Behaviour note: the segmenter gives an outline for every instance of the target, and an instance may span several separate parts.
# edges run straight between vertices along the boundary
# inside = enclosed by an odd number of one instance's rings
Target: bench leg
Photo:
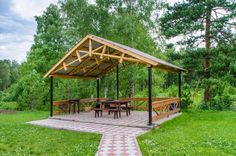
[[[80,111],[80,107],[78,106],[80,106],[78,102],[77,104],[77,110],[78,108],[77,113],[81,112]]]
[[[98,117],[99,117],[99,112],[97,111],[95,111],[95,118]]]
[[[73,107],[73,112],[75,115],[76,109],[76,104],[74,102]]]
[[[114,114],[114,120],[116,117],[115,112]]]
[[[71,111],[71,104],[67,105],[69,106],[69,115]]]

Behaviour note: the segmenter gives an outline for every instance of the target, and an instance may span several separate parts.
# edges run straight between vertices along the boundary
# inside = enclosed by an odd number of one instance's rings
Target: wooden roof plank
[[[86,57],[91,58],[92,55],[95,55],[95,60],[93,60],[97,67],[94,67],[88,71],[84,72],[84,74],[80,76],[79,77],[87,77],[88,73],[89,73],[94,70],[98,67],[104,62],[102,61],[97,59],[97,55],[101,60],[105,57],[110,60],[111,59],[115,59],[114,65],[121,63],[125,61],[141,64],[144,64],[148,66],[152,66],[159,69],[163,70],[178,73],[178,72],[187,71],[184,69],[167,62],[145,53],[138,50],[109,40],[92,35],[87,35],[86,37],[82,39],[72,48],[67,52],[65,56],[46,73],[44,77],[55,75],[66,78],[67,75],[69,79],[70,78],[74,77],[78,78],[75,74],[76,71],[77,73],[77,69],[81,68],[81,63],[73,68],[71,69],[69,73],[64,73],[64,76],[61,74],[56,73],[63,69],[66,71],[68,67],[77,61],[80,62],[87,62],[82,59]],[[66,62],[66,58],[67,59],[71,57],[72,53],[75,59],[74,60],[70,62]],[[83,66],[83,70],[88,70],[86,66],[91,67],[90,65]],[[84,42],[88,42],[88,46],[84,47]],[[106,73],[106,69],[100,73]],[[114,51],[120,52],[118,54],[113,52]],[[97,42],[100,45],[102,46],[97,46]],[[86,53],[84,55],[80,54],[82,53]],[[115,67],[112,65],[108,67]],[[101,76],[99,73],[97,76]],[[108,52],[112,49],[113,51]],[[86,59],[89,60],[91,59]]]

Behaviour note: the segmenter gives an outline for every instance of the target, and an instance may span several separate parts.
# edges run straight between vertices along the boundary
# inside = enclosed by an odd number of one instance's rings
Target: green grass
[[[53,155],[58,156],[71,155],[82,156],[95,155],[98,147],[101,136],[97,134],[89,133],[76,132],[63,130],[59,130],[40,127],[27,124],[24,122],[40,119],[47,118],[48,114],[47,112],[19,112],[15,114],[0,114],[0,155],[20,155],[18,156],[27,155]]]
[[[153,130],[143,135],[138,137],[138,141],[142,152],[144,156],[171,155],[214,155],[236,155],[236,112],[230,111],[224,111],[220,112],[216,111],[188,111],[183,113],[183,115],[178,118],[172,120],[165,123],[158,129]]]
[[[138,137],[138,141],[144,156],[169,155],[236,155],[236,112],[228,111],[224,111],[220,112],[216,111],[186,111],[179,117],[165,123],[158,129],[153,130],[143,135]],[[24,122],[40,119],[47,118],[49,112],[19,112],[15,114],[0,114],[0,155],[46,155],[76,155],[80,156],[95,155],[98,147],[101,136],[99,134],[75,132],[63,130],[58,130],[40,127],[27,124]]]

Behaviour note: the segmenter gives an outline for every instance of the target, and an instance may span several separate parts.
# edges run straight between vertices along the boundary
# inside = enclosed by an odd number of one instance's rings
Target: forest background
[[[49,110],[49,79],[42,76],[59,60],[64,56],[66,51],[70,48],[82,38],[88,34],[93,34],[137,49],[177,65],[186,69],[188,72],[182,74],[182,108],[211,109],[223,110],[228,109],[235,109],[236,101],[236,5],[233,0],[206,0],[196,1],[190,0],[177,3],[170,5],[164,1],[148,0],[96,0],[93,4],[86,0],[60,0],[57,5],[51,4],[44,12],[42,16],[35,17],[37,24],[37,30],[34,37],[34,42],[27,54],[26,60],[20,64],[15,61],[5,60],[0,60],[0,107],[7,109],[30,110]],[[120,97],[147,97],[147,68],[139,65],[120,65]],[[54,100],[86,98],[91,98],[96,97],[96,81],[92,80],[64,79],[55,79],[54,84]],[[178,93],[178,75],[158,70],[153,70],[153,97],[176,97]],[[112,72],[101,78],[101,97],[115,98],[116,85],[115,72]],[[175,44],[169,43],[169,39],[177,38],[180,40]]]

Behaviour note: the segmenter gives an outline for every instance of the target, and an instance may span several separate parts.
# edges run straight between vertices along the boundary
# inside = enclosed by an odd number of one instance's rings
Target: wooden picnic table
[[[71,106],[73,106],[73,113],[75,113],[76,109],[76,104],[78,108],[77,109],[78,114],[80,110],[79,105],[79,101],[81,100],[77,99],[73,99],[71,100],[67,100],[53,101],[53,106],[58,106],[59,109],[65,113],[67,113],[67,110],[70,114],[71,110]]]
[[[110,107],[114,105],[119,109],[121,109],[121,106],[124,105],[125,105],[126,110],[126,114],[128,117],[128,108],[129,110],[128,105],[130,101],[128,100],[108,100],[106,101],[101,101],[101,103],[100,108],[103,109],[106,107],[104,106],[109,106]]]
[[[70,108],[72,104],[73,106],[73,113],[75,113],[76,109],[76,104],[77,106],[77,113],[81,112],[80,111],[80,100],[78,99],[71,99],[73,100],[69,100],[69,105],[70,103],[69,109],[69,114],[70,112]]]

